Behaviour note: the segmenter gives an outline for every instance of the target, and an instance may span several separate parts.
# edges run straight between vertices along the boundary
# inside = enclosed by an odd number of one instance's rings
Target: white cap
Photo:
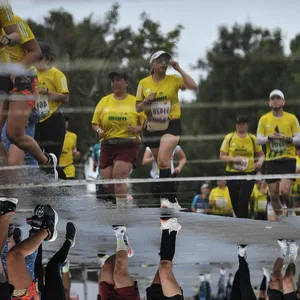
[[[165,51],[161,50],[156,52],[151,56],[150,61],[150,63],[154,62],[152,61],[164,54],[168,55],[171,59],[171,54]]]
[[[207,188],[209,188],[209,184],[206,183],[202,184],[201,189],[201,190]]]
[[[273,90],[270,94],[269,99],[270,99],[274,96],[278,96],[282,99],[285,100],[283,92],[277,89],[275,90]]]

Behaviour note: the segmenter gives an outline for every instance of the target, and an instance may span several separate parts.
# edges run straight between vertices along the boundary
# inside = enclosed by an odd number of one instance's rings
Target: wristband
[[[101,129],[102,128],[99,128],[95,131],[98,133]]]
[[[12,41],[10,37],[6,35],[4,37],[8,40],[8,44],[6,45],[11,45],[11,41]]]

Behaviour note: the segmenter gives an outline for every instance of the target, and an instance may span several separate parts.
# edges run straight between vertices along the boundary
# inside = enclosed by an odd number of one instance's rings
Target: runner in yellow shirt
[[[239,116],[236,120],[236,131],[227,134],[221,145],[220,152],[220,159],[226,162],[226,174],[231,176],[238,175],[251,175],[255,174],[255,170],[261,168],[265,158],[262,148],[257,143],[256,137],[252,134],[248,133],[248,118],[244,116]],[[235,214],[238,218],[248,218],[249,215],[248,208],[250,197],[255,181],[251,180],[228,180],[227,185],[229,190],[232,203]],[[258,158],[257,162],[254,160]]]
[[[268,191],[267,184],[262,180],[258,180],[255,184],[252,191],[251,198],[253,205],[254,218],[257,220],[266,220],[267,218],[267,197]]]
[[[34,108],[37,95],[37,83],[38,81],[36,73],[32,67],[33,63],[40,58],[41,54],[40,48],[30,28],[26,22],[15,14],[13,17],[18,27],[21,42],[14,46],[7,45],[5,49],[10,58],[11,62],[15,63],[19,63],[31,69],[31,73],[26,76],[17,76],[14,81],[13,95],[19,97],[24,95],[24,103],[27,101],[32,110],[31,114],[24,130],[25,135],[32,137],[34,137],[35,124],[38,122],[39,118],[38,114],[35,108]],[[11,143],[10,139],[7,137],[6,130],[11,131],[11,128],[7,127],[7,122],[2,130],[2,140],[8,154],[8,165],[19,165],[23,163],[24,159],[24,151],[23,151],[15,145]],[[37,164],[37,160],[28,160],[27,164]],[[21,121],[21,118],[17,120]],[[12,131],[11,134],[15,134]]]
[[[279,90],[274,90],[270,93],[269,100],[269,105],[271,108],[271,112],[264,114],[259,120],[257,132],[257,139],[259,144],[262,145],[266,144],[267,151],[266,156],[265,170],[266,174],[293,174],[296,170],[296,165],[295,144],[300,144],[300,127],[296,116],[284,111],[285,99],[284,94]],[[291,188],[293,183],[293,179],[267,179],[268,186],[272,205],[276,213],[277,217],[282,215],[282,204],[279,197],[289,208],[293,208],[294,204],[291,195]],[[287,215],[293,215],[292,210]]]
[[[226,184],[226,181],[222,180],[217,181],[218,186],[217,187],[212,189],[209,196],[209,203],[213,215],[228,216],[233,216],[233,211],[230,197],[229,190]]]
[[[66,127],[66,132],[62,153],[60,157],[60,166],[62,167],[63,171],[65,174],[67,179],[75,179],[76,171],[74,164],[74,160],[79,160],[81,155],[79,151],[77,149],[77,135],[74,133],[69,131],[69,118],[66,116],[64,116]]]
[[[39,83],[39,96],[36,103],[36,107],[40,115],[40,121],[36,126],[35,137],[42,149],[43,149],[47,152],[54,153],[59,160],[62,150],[65,137],[66,128],[65,127],[65,121],[61,110],[61,106],[69,102],[69,91],[66,77],[63,72],[58,69],[54,66],[54,56],[49,45],[43,42],[38,42],[42,51],[42,57],[36,65],[37,72]],[[63,178],[63,172],[59,172],[59,177]]]
[[[140,132],[146,116],[142,113],[138,113],[136,109],[136,97],[127,93],[128,79],[127,74],[121,71],[115,71],[107,74],[111,81],[111,85],[113,93],[102,98],[97,105],[94,114],[92,121],[92,126],[94,130],[98,135],[101,140],[100,173],[101,179],[126,179],[129,175],[131,171],[136,165],[138,155],[140,146]],[[127,188],[126,184],[117,184],[113,185],[104,185],[105,193],[116,195],[117,204],[123,205],[127,200]]]
[[[181,133],[181,123],[180,119],[181,113],[180,103],[178,97],[178,91],[188,89],[197,90],[197,85],[193,79],[186,73],[182,69],[177,62],[173,61],[170,54],[165,51],[157,51],[150,57],[151,71],[151,75],[145,78],[140,81],[137,90],[137,107],[138,111],[146,111],[147,119],[144,125],[143,140],[150,149],[154,156],[160,170],[160,178],[168,178],[172,177],[171,170],[170,161],[175,148],[179,144]],[[174,182],[161,182],[161,190],[164,194],[161,195],[161,207],[166,207],[180,210],[180,206],[177,201],[175,192]],[[169,64],[182,76],[174,75],[167,75],[166,72]]]

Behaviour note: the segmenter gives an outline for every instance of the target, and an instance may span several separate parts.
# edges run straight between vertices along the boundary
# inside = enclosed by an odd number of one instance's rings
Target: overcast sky
[[[216,40],[218,27],[225,24],[231,26],[236,22],[243,23],[249,21],[256,25],[259,25],[270,29],[281,28],[283,32],[286,52],[289,52],[289,42],[298,33],[300,33],[300,0],[294,0],[285,1],[279,0],[253,0],[249,1],[231,0],[226,1],[222,0],[212,0],[208,1],[200,0],[121,0],[117,2],[121,5],[119,26],[131,26],[136,29],[140,23],[140,15],[143,11],[147,12],[154,21],[159,21],[164,32],[171,30],[178,24],[184,25],[184,29],[177,49],[179,63],[198,81],[200,72],[191,70],[190,66],[196,63],[197,59],[204,56],[207,49],[211,47],[214,40]],[[26,18],[30,17],[40,23],[49,10],[62,7],[73,15],[78,21],[92,13],[95,20],[101,20],[115,1],[107,0],[53,0],[49,1],[39,0],[11,0],[14,11],[21,16]]]

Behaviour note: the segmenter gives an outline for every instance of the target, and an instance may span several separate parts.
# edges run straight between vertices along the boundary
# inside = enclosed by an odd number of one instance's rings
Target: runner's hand
[[[156,96],[156,92],[149,94],[149,96],[145,98],[143,102],[147,104],[148,103],[154,100],[155,96]]]
[[[132,134],[136,134],[139,133],[139,128],[136,127],[132,125],[131,124],[128,128],[128,132]]]
[[[262,162],[258,161],[255,163],[255,169],[261,169],[263,164]]]
[[[237,163],[245,161],[243,160],[245,159],[241,156],[237,156],[233,157],[232,161]]]
[[[4,37],[6,36],[0,35],[0,48],[2,48],[8,45],[9,41],[8,38]]]
[[[100,128],[101,129],[97,132],[99,139],[102,139],[104,135],[104,130]]]
[[[178,167],[174,169],[174,173],[172,174],[179,175],[181,171],[182,170]]]
[[[178,71],[180,68],[179,63],[177,61],[171,60],[170,63],[174,70]]]
[[[47,94],[48,93],[48,89],[44,87],[39,87],[38,90],[39,93],[42,94]]]

